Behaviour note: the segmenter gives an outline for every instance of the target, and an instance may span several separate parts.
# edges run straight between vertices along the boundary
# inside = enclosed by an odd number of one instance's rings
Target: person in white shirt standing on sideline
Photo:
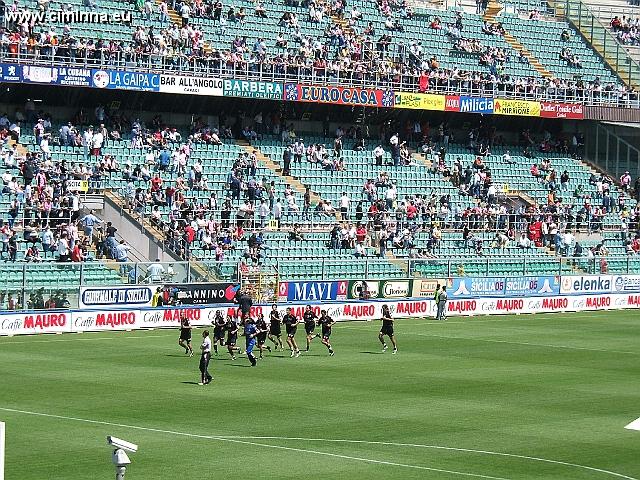
[[[209,374],[208,369],[209,364],[211,356],[211,341],[209,337],[209,331],[205,330],[202,334],[203,340],[201,347],[201,356],[199,368],[201,373],[201,382],[197,385],[207,385],[212,381],[213,377]]]

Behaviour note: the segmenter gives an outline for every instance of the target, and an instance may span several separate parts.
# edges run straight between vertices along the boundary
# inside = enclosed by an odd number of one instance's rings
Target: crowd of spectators
[[[95,189],[107,178],[121,178],[126,186],[120,190],[127,208],[150,219],[151,224],[161,232],[168,247],[187,260],[195,247],[207,257],[222,262],[232,251],[241,253],[244,268],[258,268],[269,254],[268,238],[260,234],[268,225],[278,229],[284,214],[297,220],[290,232],[290,240],[304,242],[306,223],[313,215],[340,222],[328,231],[328,247],[352,253],[354,257],[385,256],[389,250],[418,259],[437,260],[445,229],[464,231],[462,246],[480,256],[490,253],[505,253],[507,248],[550,247],[562,255],[589,254],[571,239],[575,233],[602,233],[605,215],[618,216],[621,243],[629,255],[638,252],[640,207],[632,207],[631,196],[640,193],[640,182],[626,173],[618,180],[622,190],[618,193],[611,178],[594,175],[589,182],[597,192],[592,198],[580,185],[569,192],[570,173],[557,171],[552,159],[534,160],[530,172],[548,193],[546,203],[516,207],[505,202],[501,184],[493,181],[492,168],[514,163],[508,150],[503,156],[491,155],[492,148],[505,143],[492,125],[481,123],[467,132],[469,151],[475,154],[473,162],[465,165],[460,158],[446,152],[452,142],[461,143],[448,124],[408,123],[403,130],[396,124],[385,124],[380,128],[378,145],[371,150],[371,161],[381,168],[377,177],[366,180],[360,196],[353,198],[344,191],[337,205],[321,200],[312,206],[310,189],[302,194],[286,184],[282,192],[271,179],[257,176],[257,151],[242,151],[232,163],[224,186],[211,185],[201,160],[190,157],[196,143],[222,142],[228,135],[236,138],[278,133],[286,147],[282,158],[283,174],[289,176],[292,166],[303,162],[334,171],[358,168],[344,163],[343,148],[366,150],[373,146],[361,127],[336,128],[332,149],[321,143],[306,144],[293,127],[277,115],[262,114],[214,129],[195,117],[186,135],[165,123],[159,114],[147,123],[110,112],[99,104],[91,116],[82,110],[55,132],[48,114],[30,111],[25,117],[34,117],[33,131],[38,149],[22,157],[4,143],[1,156],[5,167],[2,195],[10,200],[9,221],[0,225],[3,258],[15,261],[18,241],[23,243],[25,262],[39,262],[55,257],[60,261],[82,261],[95,257],[127,262],[129,246],[117,238],[117,229],[88,212],[81,215],[78,194],[64,187],[69,180],[88,180]],[[401,197],[393,169],[414,164],[407,142],[417,142],[434,176],[456,188],[458,197],[472,197],[474,206],[462,208],[450,195],[435,192]],[[582,140],[578,134],[565,138],[546,132],[539,138],[524,129],[520,136],[521,151],[534,159],[537,152],[554,152],[579,157]],[[126,142],[140,153],[140,160],[133,165],[102,152],[107,143]],[[53,162],[48,145],[61,144],[82,152],[82,163]],[[7,124],[14,123],[4,114],[0,119],[0,131],[6,134]],[[391,163],[382,165],[386,151],[391,154]],[[487,239],[486,232],[495,232],[495,238]],[[129,274],[124,265],[120,274]]]
[[[611,101],[638,100],[637,92],[621,84],[604,83],[598,78],[588,79],[523,78],[506,75],[503,70],[510,60],[507,52],[502,49],[482,47],[480,41],[463,36],[462,12],[458,14],[454,23],[445,26],[437,15],[430,23],[430,28],[447,32],[455,43],[458,50],[481,54],[476,71],[441,67],[438,58],[423,50],[407,45],[394,33],[403,30],[403,22],[413,17],[412,9],[403,1],[378,0],[380,14],[385,20],[385,31],[379,33],[370,21],[365,25],[362,14],[355,5],[348,8],[342,0],[305,2],[308,12],[305,16],[288,11],[277,20],[282,29],[275,39],[235,37],[225,49],[207,48],[204,31],[189,19],[196,17],[208,18],[222,25],[231,22],[261,21],[272,14],[266,5],[258,1],[253,12],[217,1],[182,2],[175,0],[157,5],[150,0],[140,1],[136,5],[145,17],[167,21],[167,9],[175,9],[183,19],[181,27],[167,22],[167,26],[159,29],[139,23],[133,30],[130,42],[76,35],[71,25],[66,25],[59,33],[53,25],[16,25],[0,29],[0,49],[7,58],[29,54],[74,62],[124,66],[135,64],[177,70],[207,71],[217,75],[258,74],[282,78],[288,76],[321,82],[346,81],[412,90],[453,93],[460,91],[490,92],[496,91],[503,95],[550,99],[568,97],[577,101],[607,99]],[[502,24],[484,23],[483,30],[486,34],[504,35]],[[301,34],[301,21],[318,25],[318,36]],[[330,16],[347,19],[347,25],[323,21]],[[575,54],[570,53],[565,60],[576,66],[580,63]],[[521,56],[518,61],[529,61]]]
[[[610,25],[611,28],[619,42],[623,44],[635,46],[640,45],[640,15],[634,19],[630,16],[622,16],[622,18],[616,16],[611,20]]]

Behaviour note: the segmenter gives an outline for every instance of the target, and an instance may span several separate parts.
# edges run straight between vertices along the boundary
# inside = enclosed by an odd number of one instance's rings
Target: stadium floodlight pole
[[[108,445],[115,447],[115,448],[112,454],[112,463],[114,464],[116,471],[116,480],[124,480],[126,471],[126,468],[131,462],[125,450],[131,452],[136,452],[138,449],[138,445],[126,441],[112,436],[107,436],[107,441]]]

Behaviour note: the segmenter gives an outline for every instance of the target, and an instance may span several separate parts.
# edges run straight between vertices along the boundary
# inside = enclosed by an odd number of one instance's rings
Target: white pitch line
[[[145,427],[101,421],[35,412],[0,407],[0,410],[14,413],[81,422],[86,423],[138,430],[192,438],[207,439],[225,442],[255,446],[302,453],[306,453],[374,464],[437,472],[469,477],[480,478],[491,480],[509,480],[507,478],[450,470],[385,461],[377,460],[319,451],[253,442],[249,438],[245,439],[241,437],[225,437],[209,435],[204,435]]]
[[[264,447],[308,453],[378,464],[433,471],[490,479],[507,480],[502,478],[464,472],[458,472],[418,466],[347,456],[325,452],[251,442],[246,440],[274,440],[320,442],[410,447],[461,452],[521,459],[558,465],[587,470],[629,480],[639,480],[637,478],[604,469],[556,460],[547,459],[540,457],[529,456],[484,450],[421,444],[357,440],[296,437],[258,436],[203,435],[130,425],[72,417],[0,407],[1,411],[66,420],[76,421],[86,423],[111,426],[195,438],[218,440]]]
[[[625,429],[634,430],[640,431],[640,418],[638,418],[624,427]]]
[[[433,445],[376,441],[353,440],[345,439],[332,439],[292,437],[258,436],[220,436],[220,438],[257,439],[272,439],[297,441],[320,442],[347,443],[360,444],[411,447],[441,450],[483,454],[486,455],[499,456],[522,459],[560,465],[593,471],[629,480],[638,480],[637,478],[599,468],[572,463],[536,457],[483,450],[471,449]]]
[[[61,343],[68,342],[91,341],[101,341],[125,339],[155,338],[167,337],[174,336],[173,335],[164,334],[166,335],[150,335],[128,336],[113,336],[105,337],[83,338],[64,339],[58,340],[51,339],[47,340],[19,341],[14,341],[0,342],[0,346],[19,344],[46,343]],[[105,333],[103,332],[83,332],[86,333]],[[113,334],[118,332],[109,332]],[[139,330],[140,333],[145,331]]]

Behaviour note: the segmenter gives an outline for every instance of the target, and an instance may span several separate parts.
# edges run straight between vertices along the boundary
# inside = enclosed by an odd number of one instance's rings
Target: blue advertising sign
[[[92,70],[91,86],[98,88],[146,91],[151,91],[155,92],[159,91],[160,85],[160,74],[127,71],[105,70]]]
[[[278,297],[278,301],[317,301],[340,300],[346,300],[348,291],[348,281],[311,281],[307,282],[282,282],[279,284]]]
[[[505,287],[505,294],[507,297],[522,296],[524,297],[558,295],[560,292],[560,278],[557,276],[530,276],[528,277],[506,278]]]
[[[640,275],[620,275],[618,276],[614,276],[613,281],[613,289],[615,293],[640,292]]]
[[[259,81],[247,80],[225,79],[223,85],[223,90],[224,96],[255,98],[283,100],[283,84],[279,83]]]
[[[79,299],[79,308],[92,308],[108,306],[115,307],[151,306],[152,298],[156,287],[148,286],[126,286],[118,287],[107,286],[103,287],[81,287]]]
[[[57,85],[66,86],[91,86],[91,70],[83,68],[67,67],[35,66],[22,66],[22,81],[26,83],[36,83]]]
[[[0,63],[0,82],[22,82],[21,70],[18,65],[4,63]]]
[[[449,280],[449,292],[450,298],[473,298],[495,296],[500,296],[504,295],[505,289],[505,277],[462,277],[460,278],[453,278]]]
[[[472,113],[491,114],[494,112],[494,98],[476,97],[460,96],[460,107],[459,111],[462,112]]]

